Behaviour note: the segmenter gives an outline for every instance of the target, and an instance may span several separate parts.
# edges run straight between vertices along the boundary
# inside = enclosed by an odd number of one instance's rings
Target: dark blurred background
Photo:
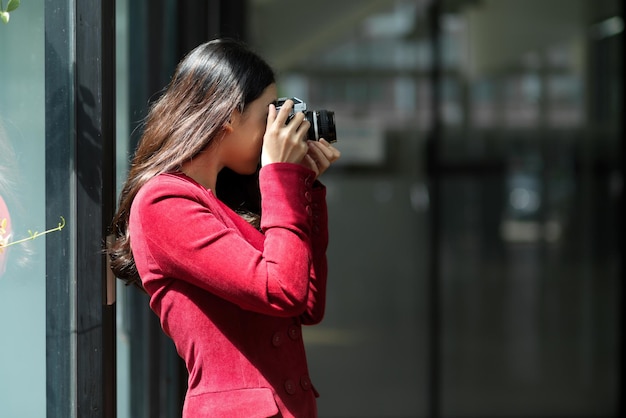
[[[278,71],[280,95],[300,97],[313,109],[335,110],[342,161],[325,175],[331,222],[330,269],[327,317],[321,325],[305,330],[312,379],[319,393],[320,418],[387,417],[624,417],[624,279],[623,174],[624,166],[623,3],[616,0],[323,0],[302,3],[289,0],[182,1],[168,0],[118,0],[118,171],[121,179],[148,103],[165,86],[179,58],[198,44],[221,35],[247,40]],[[176,417],[186,376],[169,342],[162,335],[142,296],[130,289],[120,289],[118,312],[118,417]]]

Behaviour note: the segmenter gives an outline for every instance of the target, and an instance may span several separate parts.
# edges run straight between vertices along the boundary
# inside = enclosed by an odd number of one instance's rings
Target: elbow
[[[299,265],[291,265],[289,269],[281,269],[268,274],[268,279],[266,286],[268,300],[272,310],[277,315],[287,317],[297,317],[303,315],[308,310],[309,306],[310,278],[309,274],[310,266],[307,262],[300,262]],[[298,260],[306,260],[306,257],[299,257]]]
[[[277,316],[288,317],[298,317],[306,314],[307,308],[307,299],[306,294],[289,294],[285,293],[279,294],[274,293],[270,295],[270,302],[272,309],[276,314]]]
[[[307,326],[316,325],[320,323],[321,323],[324,317],[324,313],[322,312],[305,312],[304,314],[300,316],[301,323],[304,325],[309,325]]]
[[[321,300],[310,297],[307,308],[300,317],[300,320],[303,325],[316,325],[320,323],[323,319],[325,314],[325,300]]]

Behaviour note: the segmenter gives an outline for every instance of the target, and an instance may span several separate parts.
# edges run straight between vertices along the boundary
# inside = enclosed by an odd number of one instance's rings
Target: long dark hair
[[[112,221],[111,230],[117,240],[107,249],[114,275],[128,283],[142,286],[131,251],[128,224],[131,205],[140,188],[150,179],[162,173],[175,171],[220,137],[223,128],[235,110],[243,111],[248,104],[258,98],[269,85],[275,82],[274,72],[265,61],[239,41],[220,39],[202,44],[189,53],[179,64],[171,81],[164,93],[152,106],[145,122],[143,133],[133,158],[128,176],[120,195],[118,209]],[[229,190],[238,190],[227,183],[254,182],[254,178],[240,178],[232,173],[227,176],[218,177],[219,188],[224,197],[217,195],[228,204],[241,206],[241,197],[229,198]]]

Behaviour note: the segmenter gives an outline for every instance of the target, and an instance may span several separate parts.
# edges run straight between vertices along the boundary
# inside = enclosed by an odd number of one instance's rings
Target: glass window
[[[428,415],[429,335],[428,275],[429,257],[428,199],[423,153],[432,114],[429,110],[431,94],[429,66],[432,62],[429,41],[411,36],[417,31],[428,32],[419,19],[426,20],[426,1],[346,2],[313,2],[307,8],[305,20],[293,10],[290,1],[269,2],[250,2],[251,42],[277,71],[280,95],[301,97],[311,109],[330,109],[336,112],[338,143],[343,158],[321,178],[327,186],[330,222],[329,273],[327,315],[321,324],[304,329],[312,381],[321,395],[318,401],[320,417],[378,417],[423,416]],[[450,95],[456,97],[455,85],[450,84]],[[301,34],[286,37],[284,33]]]
[[[477,2],[443,1],[443,9],[455,15],[461,30],[449,35],[462,58],[448,73],[468,91],[468,98],[447,96],[468,112],[468,124],[460,129],[444,117],[438,156],[441,197],[440,245],[437,259],[441,268],[442,304],[442,417],[477,416],[617,416],[621,356],[619,347],[620,299],[620,262],[618,237],[620,186],[620,145],[621,107],[608,97],[623,94],[623,77],[612,59],[623,47],[619,1],[604,1],[601,8],[593,1],[530,1],[501,0]]]
[[[9,242],[27,238],[36,231],[42,232],[46,229],[45,162],[45,97],[44,10],[42,2],[22,2],[19,8],[11,12],[8,24],[0,22],[0,153],[0,218],[9,220],[0,231],[0,238],[8,238]],[[2,334],[0,342],[0,416],[13,417],[38,418],[46,415],[46,272],[45,267],[46,253],[45,238],[40,238],[0,250],[0,327]],[[2,208],[4,203],[8,211]]]
[[[250,41],[278,69],[280,94],[299,96],[315,108],[335,109],[342,164],[323,176],[328,187],[331,230],[328,314],[323,323],[306,331],[312,376],[320,394],[320,417],[375,416],[565,416],[585,414],[615,416],[619,386],[621,301],[613,296],[620,293],[619,238],[622,160],[621,152],[623,81],[619,59],[623,45],[623,20],[619,1],[563,0],[537,1],[508,0],[341,2],[316,2],[307,9],[307,20],[298,19],[289,1],[250,2]],[[431,10],[437,14],[437,51],[434,46]]]
[[[342,160],[322,178],[327,187],[330,217],[329,280],[326,320],[304,330],[312,380],[321,395],[318,402],[320,417],[496,417],[518,415],[533,417],[597,415],[617,416],[623,355],[619,350],[622,302],[618,297],[623,269],[620,258],[620,201],[622,193],[623,76],[621,70],[623,20],[617,0],[448,0],[318,0],[307,5],[306,13],[293,0],[246,1],[246,38],[278,72],[279,95],[301,97],[310,108],[335,110]],[[118,181],[123,181],[127,159],[148,101],[166,84],[177,58],[222,28],[215,8],[228,2],[206,4],[160,0],[155,8],[147,1],[118,1],[118,83]],[[120,285],[118,320],[118,410],[120,418],[176,413],[186,386],[180,363],[141,294]]]
[[[106,293],[103,249],[104,233],[103,222],[113,204],[109,195],[113,162],[106,159],[111,153],[111,119],[109,59],[110,1],[97,10],[83,1],[22,2],[10,14],[9,23],[0,23],[0,79],[2,84],[0,102],[0,232],[4,246],[0,250],[0,328],[3,334],[0,349],[0,417],[73,417],[88,410],[110,417],[113,412],[110,394],[114,386],[114,358],[111,351],[114,308]],[[1,1],[0,7],[13,9],[18,2]],[[79,15],[81,24],[72,21]]]

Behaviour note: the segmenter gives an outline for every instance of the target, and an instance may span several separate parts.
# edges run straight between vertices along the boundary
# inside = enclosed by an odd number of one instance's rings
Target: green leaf
[[[9,22],[10,16],[8,12],[0,11],[0,20],[2,20],[5,24]]]
[[[9,12],[10,12],[18,8],[20,5],[21,0],[9,0],[7,6],[6,11]]]

